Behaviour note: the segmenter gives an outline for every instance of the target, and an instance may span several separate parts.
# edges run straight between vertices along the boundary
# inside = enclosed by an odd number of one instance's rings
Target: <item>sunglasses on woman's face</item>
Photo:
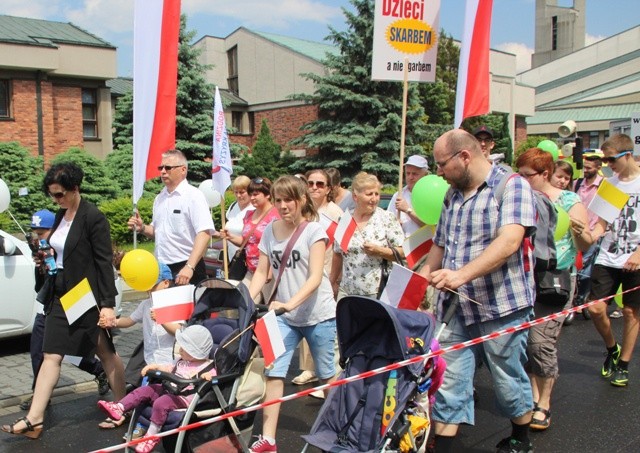
[[[315,181],[309,180],[308,183],[308,187],[311,188],[315,186],[316,187],[320,189],[322,189],[326,187],[326,183],[323,181]]]
[[[53,193],[49,192],[49,196],[54,199],[61,199],[66,195],[67,191],[62,191],[64,192],[59,192]]]

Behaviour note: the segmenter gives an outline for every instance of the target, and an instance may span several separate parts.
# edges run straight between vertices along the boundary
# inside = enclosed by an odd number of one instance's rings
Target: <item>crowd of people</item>
[[[378,207],[382,185],[376,176],[362,171],[353,177],[350,190],[343,187],[336,169],[314,169],[303,175],[282,176],[272,183],[267,177],[236,176],[231,187],[236,199],[226,212],[226,228],[216,231],[204,195],[186,181],[188,163],[182,152],[164,152],[159,170],[164,187],[154,200],[152,221],[148,224],[136,213],[127,221],[130,229],[153,239],[161,271],[153,291],[206,279],[203,256],[211,237],[222,239],[229,247],[228,257],[243,269],[241,277],[254,301],[283,312],[277,319],[286,350],[266,372],[266,400],[281,398],[294,351],[300,345],[300,372],[293,383],[332,382],[339,371],[335,319],[336,302],[349,294],[378,298],[384,285],[384,265],[403,258],[402,242],[425,224],[414,212],[410,196],[418,180],[429,173],[429,162],[424,156],[412,155],[404,163],[405,186],[394,194],[386,211]],[[555,269],[571,274],[571,293],[566,305],[605,298],[640,285],[640,233],[630,226],[639,222],[640,168],[633,155],[631,138],[622,134],[607,139],[599,151],[584,154],[584,176],[573,182],[574,167],[539,148],[530,148],[516,159],[517,173],[491,160],[495,134],[484,125],[469,133],[459,128],[442,134],[433,145],[435,172],[449,184],[429,254],[418,270],[438,292],[433,311],[440,322],[451,313],[439,340],[443,348],[526,322],[558,310],[536,296],[537,281],[528,263],[527,245],[543,226],[537,220],[536,197],[543,196],[569,215],[569,227],[555,241]],[[27,415],[1,430],[37,439],[41,433],[47,407],[65,354],[99,358],[89,371],[108,383],[115,402],[101,401],[100,406],[109,416],[100,427],[113,428],[122,425],[126,412],[144,400],[161,406],[182,407],[185,402],[167,398],[156,387],[126,395],[124,366],[112,342],[110,330],[143,323],[144,338],[142,359],[126,367],[138,388],[140,372],[172,362],[171,350],[175,339],[181,347],[183,372],[189,375],[201,372],[208,363],[207,334],[188,331],[179,323],[156,325],[150,301],[144,301],[130,317],[115,319],[111,244],[107,219],[80,195],[83,171],[73,163],[53,165],[44,178],[43,189],[60,208],[58,213],[36,212],[32,226],[40,238],[48,240],[55,251],[57,272],[53,277],[38,274],[40,295],[45,291],[45,313],[39,317],[43,332],[32,345],[34,361],[34,391]],[[432,409],[435,436],[430,446],[435,451],[455,451],[459,424],[474,424],[474,375],[480,360],[489,368],[499,412],[511,422],[511,434],[496,445],[499,452],[533,452],[529,429],[544,431],[551,426],[552,389],[559,375],[557,342],[565,319],[559,318],[529,329],[446,354],[447,368]],[[607,356],[599,374],[617,388],[629,384],[629,365],[638,334],[640,293],[632,291],[622,297],[623,336],[618,343],[613,333],[605,302],[597,302],[586,309],[603,341]],[[612,224],[587,209],[604,178],[599,174],[604,162],[615,174],[607,181],[631,197]],[[60,297],[86,277],[99,304],[70,325],[61,306]],[[277,452],[276,437],[280,405],[264,407],[262,432],[250,452]],[[356,226],[347,244],[336,242],[325,225],[338,223],[347,214]],[[158,432],[164,418],[156,415],[149,433]],[[157,441],[139,444],[137,451],[152,451]],[[39,270],[43,256],[34,256]]]

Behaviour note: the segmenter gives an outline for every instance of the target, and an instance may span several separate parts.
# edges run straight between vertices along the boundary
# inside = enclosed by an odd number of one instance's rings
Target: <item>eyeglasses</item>
[[[436,166],[442,169],[455,157],[459,154],[460,154],[462,150],[461,150],[459,151],[458,151],[453,154],[443,162],[435,162]]]
[[[172,165],[174,166],[168,165],[161,165],[157,167],[159,171],[165,170],[167,172],[175,168],[182,167],[184,167],[184,165]]]
[[[489,137],[484,137],[482,138],[476,137],[479,143],[484,144],[493,142],[493,139]]]
[[[255,184],[262,184],[264,183],[264,179],[260,177],[256,178],[254,178],[251,182]]]
[[[320,189],[321,189],[325,188],[326,184],[324,181],[313,181],[309,180],[308,183],[308,187],[311,188],[315,186],[316,187]]]
[[[543,172],[539,172],[529,173],[519,172],[519,175],[522,177],[527,178],[531,178],[542,173]]]
[[[67,191],[62,191],[64,192],[59,192],[53,193],[49,192],[49,196],[54,199],[61,199],[66,195]]]
[[[624,156],[624,155],[632,153],[632,150],[626,150],[628,151],[623,151],[613,156],[607,157],[606,156],[601,158],[602,162],[609,164],[615,163],[618,159]]]

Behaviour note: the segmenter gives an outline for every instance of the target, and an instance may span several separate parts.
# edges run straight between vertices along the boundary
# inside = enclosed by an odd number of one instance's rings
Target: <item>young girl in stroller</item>
[[[174,410],[187,407],[194,395],[174,395],[168,392],[161,383],[139,387],[117,402],[98,401],[98,407],[117,423],[122,420],[127,412],[141,405],[152,404],[151,422],[147,430],[146,435],[153,435],[159,432],[166,420],[169,413]],[[210,380],[216,373],[212,366],[213,362],[209,358],[213,343],[211,334],[207,328],[201,325],[192,325],[181,331],[176,332],[176,341],[179,347],[179,353],[180,357],[175,364],[149,364],[142,371],[143,377],[150,370],[172,372],[183,378],[192,378],[197,376]],[[147,453],[152,451],[160,441],[160,438],[146,440],[137,445],[135,451],[141,453]]]

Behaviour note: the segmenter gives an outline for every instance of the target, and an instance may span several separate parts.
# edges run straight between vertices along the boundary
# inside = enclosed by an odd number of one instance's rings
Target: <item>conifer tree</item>
[[[343,10],[349,28],[342,33],[331,27],[327,40],[332,41],[340,51],[339,55],[328,55],[324,61],[328,75],[304,74],[315,83],[315,92],[311,95],[298,95],[294,97],[318,106],[319,118],[303,127],[306,134],[293,142],[311,149],[317,149],[318,153],[296,163],[294,168],[336,167],[347,181],[360,170],[377,174],[384,183],[393,183],[397,180],[399,160],[403,86],[401,82],[383,82],[371,80],[371,60],[373,36],[373,23],[375,6],[373,0],[351,0],[355,12]],[[425,113],[418,95],[416,84],[410,84],[408,96],[405,155],[423,154],[422,142],[425,129]]]
[[[288,168],[294,162],[295,158],[288,152],[283,155],[281,146],[276,142],[270,132],[267,122],[263,119],[260,131],[250,154],[244,154],[238,163],[238,168],[241,169],[242,173],[252,178],[257,177],[268,177],[272,182],[278,177],[289,172]]]

